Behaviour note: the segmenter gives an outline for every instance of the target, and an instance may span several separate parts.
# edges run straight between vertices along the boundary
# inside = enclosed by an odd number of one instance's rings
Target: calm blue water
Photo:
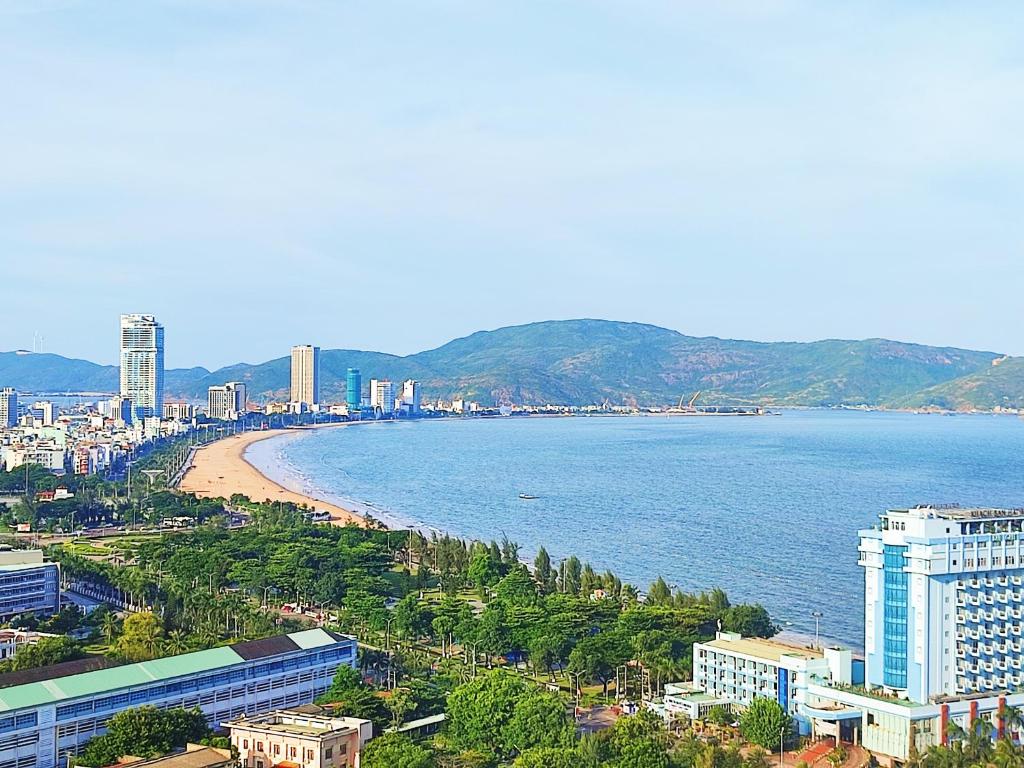
[[[1024,506],[1024,420],[1009,417],[956,416],[810,411],[758,418],[610,418],[451,420],[356,425],[255,444],[248,457],[277,481],[391,510],[402,522],[435,527],[466,538],[499,539],[503,532],[520,543],[528,557],[543,543],[555,560],[573,553],[644,588],[659,574],[685,590],[723,587],[734,600],[761,601],[780,624],[800,632],[813,632],[812,610],[823,611],[822,634],[857,647],[862,646],[863,584],[856,553],[858,528],[871,526],[884,509],[924,502]],[[541,496],[536,502],[517,499],[520,492]]]

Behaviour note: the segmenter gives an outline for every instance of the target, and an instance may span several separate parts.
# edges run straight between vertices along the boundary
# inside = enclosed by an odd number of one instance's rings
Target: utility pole
[[[811,615],[815,621],[815,647],[816,649],[820,648],[819,635],[819,621],[824,615],[821,611],[814,610]]]

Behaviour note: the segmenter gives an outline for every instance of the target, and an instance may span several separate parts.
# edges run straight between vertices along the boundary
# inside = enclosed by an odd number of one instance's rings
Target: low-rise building
[[[243,768],[270,768],[284,764],[304,768],[358,768],[361,748],[372,736],[372,723],[367,720],[311,714],[295,710],[281,710],[258,716],[241,718],[227,723],[232,745],[237,752]]]
[[[235,768],[237,763],[229,749],[223,749],[196,744],[187,744],[185,750],[151,759],[144,759],[127,756],[122,757],[118,764],[117,768],[168,768]]]
[[[59,581],[59,567],[57,563],[44,561],[42,550],[11,550],[0,552],[0,621],[6,621],[19,614],[30,614],[48,615],[58,611],[60,604]]]
[[[26,630],[14,629],[0,629],[0,661],[12,658],[22,647],[34,645],[44,638],[58,636],[52,634]]]
[[[714,699],[728,701],[743,708],[759,697],[775,699],[791,716],[796,718],[802,733],[810,733],[810,721],[800,715],[809,684],[833,681],[840,684],[851,684],[853,680],[852,651],[839,648],[818,649],[766,639],[744,638],[734,633],[718,632],[714,641],[695,644],[693,648],[693,680],[698,687]]]
[[[199,707],[212,727],[224,727],[229,720],[309,703],[327,690],[340,665],[356,666],[356,639],[318,628],[133,664],[117,665],[104,657],[93,657],[46,667],[0,675],[0,766],[52,768],[69,764],[88,740],[103,733],[110,718],[128,708],[150,705],[163,709]]]

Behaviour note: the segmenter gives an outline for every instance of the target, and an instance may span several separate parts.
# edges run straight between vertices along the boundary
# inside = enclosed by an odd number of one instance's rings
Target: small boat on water
[[[539,498],[538,496],[524,493],[519,493],[519,499],[524,500],[535,500]]]

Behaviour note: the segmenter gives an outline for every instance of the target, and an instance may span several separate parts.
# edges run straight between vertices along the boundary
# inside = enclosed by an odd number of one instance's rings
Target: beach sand
[[[361,515],[332,503],[292,491],[269,479],[246,460],[244,455],[247,448],[255,442],[286,434],[294,434],[295,430],[278,429],[274,430],[248,432],[228,437],[202,447],[197,450],[190,469],[186,472],[179,485],[180,491],[192,493],[200,497],[219,497],[228,498],[237,492],[256,502],[271,501],[293,502],[320,511],[327,511],[336,525],[356,524],[364,527],[367,521]]]

